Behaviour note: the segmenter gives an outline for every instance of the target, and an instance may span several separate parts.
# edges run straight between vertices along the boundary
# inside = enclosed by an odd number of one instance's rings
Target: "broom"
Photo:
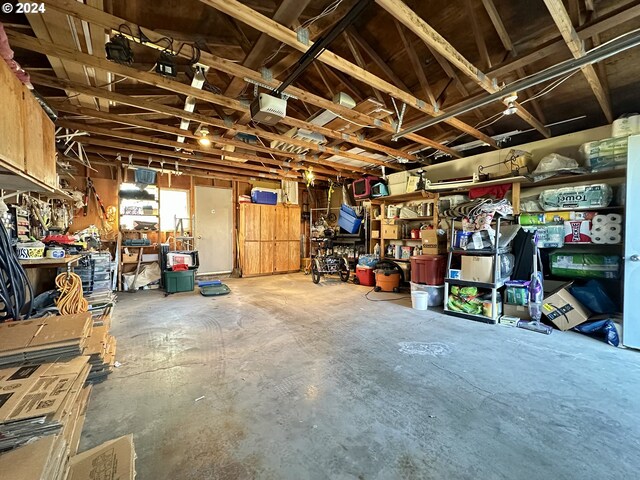
[[[539,257],[538,246],[538,235],[537,230],[533,240],[534,247],[533,260],[533,270],[528,291],[529,309],[529,313],[532,320],[527,322],[522,320],[517,323],[518,327],[540,333],[547,334],[551,334],[553,329],[550,327],[540,322],[542,312],[541,310],[544,296],[543,287],[543,282],[542,265]],[[540,261],[540,271],[537,269]]]

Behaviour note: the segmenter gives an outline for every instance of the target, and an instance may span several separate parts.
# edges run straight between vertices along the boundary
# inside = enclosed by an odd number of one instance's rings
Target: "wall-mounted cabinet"
[[[0,187],[41,190],[51,190],[57,186],[54,126],[30,91],[18,80],[4,61],[0,61],[0,86],[3,92],[3,104],[0,110],[0,134],[4,140],[0,144]]]
[[[240,262],[243,276],[253,276],[296,271],[300,270],[300,222],[301,217],[300,208],[296,206],[248,204],[240,204],[239,238],[240,250]]]

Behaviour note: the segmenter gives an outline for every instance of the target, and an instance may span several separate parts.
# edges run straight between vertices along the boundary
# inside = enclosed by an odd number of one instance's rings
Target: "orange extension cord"
[[[55,280],[56,287],[60,293],[59,297],[55,302],[60,313],[64,315],[70,314],[74,314],[88,311],[88,301],[83,297],[82,282],[81,278],[77,274],[70,272],[58,274]]]

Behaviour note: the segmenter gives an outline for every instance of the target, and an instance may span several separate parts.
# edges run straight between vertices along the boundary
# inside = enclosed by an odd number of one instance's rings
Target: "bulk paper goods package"
[[[563,188],[545,190],[540,195],[539,202],[545,211],[568,209],[584,209],[604,207],[608,206],[612,200],[613,194],[611,186],[604,184],[595,184],[586,186],[562,187]]]
[[[628,137],[622,137],[620,138],[612,138],[600,141],[589,142],[582,145],[579,150],[580,157],[583,160],[584,166],[595,172],[622,168],[626,167],[628,151]]]
[[[552,224],[558,224],[563,225],[565,221],[572,221],[591,220],[596,216],[597,212],[587,211],[559,211],[555,212],[551,211],[544,213],[532,213],[519,215],[518,221],[523,227],[528,226]]]
[[[554,252],[550,257],[552,274],[560,277],[579,278],[608,278],[615,279],[619,278],[620,262],[620,257],[615,255],[604,255],[583,253],[561,252]]]
[[[592,221],[591,234],[591,241],[596,244],[618,244],[622,243],[622,216],[619,214],[615,214],[599,214],[594,217]]]
[[[531,231],[533,232],[537,231],[538,235],[538,240],[537,244],[538,248],[560,248],[564,246],[564,240],[565,232],[564,225],[549,224],[545,225],[525,226],[521,227],[527,232]]]
[[[583,220],[579,221],[564,221],[564,243],[567,244],[569,243],[580,244],[592,243],[591,234],[591,221],[587,220]]]

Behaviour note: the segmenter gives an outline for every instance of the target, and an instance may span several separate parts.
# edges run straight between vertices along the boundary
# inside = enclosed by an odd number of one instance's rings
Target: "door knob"
[[[198,239],[202,239],[202,236],[200,235],[197,236]]]
[[[640,261],[640,256],[636,254],[632,255],[631,254],[630,259],[631,261],[636,262]]]

